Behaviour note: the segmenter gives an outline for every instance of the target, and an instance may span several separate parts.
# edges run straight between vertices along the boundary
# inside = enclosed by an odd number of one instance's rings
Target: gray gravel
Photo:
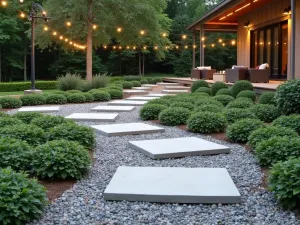
[[[107,137],[97,134],[97,147],[95,151],[96,162],[89,177],[79,182],[71,189],[67,191],[58,199],[46,209],[44,216],[38,221],[33,221],[32,225],[42,224],[47,225],[57,224],[80,225],[118,224],[131,225],[149,224],[154,225],[232,225],[296,225],[300,223],[292,212],[284,211],[279,207],[271,193],[261,187],[262,173],[253,156],[241,146],[220,141],[207,136],[193,134],[173,127],[166,127],[165,133],[134,136],[114,137]],[[141,202],[107,202],[103,200],[102,194],[116,170],[120,166],[185,167],[223,167],[227,168],[242,196],[242,203],[233,205],[171,204],[160,204]],[[231,154],[226,155],[204,156],[189,157],[177,159],[153,160],[141,153],[130,148],[127,143],[131,140],[157,139],[166,138],[187,137],[192,136],[199,137],[232,147]],[[91,108],[100,105],[99,103],[61,106],[61,111],[54,114],[66,116],[72,113],[89,112]],[[138,108],[132,112],[121,113],[116,123],[139,122]],[[80,124],[91,125],[96,123],[84,122]]]

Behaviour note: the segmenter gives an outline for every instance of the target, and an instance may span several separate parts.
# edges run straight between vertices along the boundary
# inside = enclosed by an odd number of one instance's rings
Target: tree
[[[124,0],[74,0],[65,2],[54,0],[46,0],[44,7],[51,18],[50,25],[56,31],[65,36],[72,38],[72,40],[81,43],[85,43],[86,47],[86,77],[88,80],[92,79],[92,55],[93,47],[97,48],[104,44],[109,44],[113,40],[121,45],[136,45],[140,46],[152,43],[163,46],[170,45],[169,38],[162,38],[162,32],[168,32],[170,27],[171,21],[164,12],[167,6],[167,0],[133,0],[124,2]],[[38,30],[39,34],[38,42],[41,47],[47,47],[53,40],[39,26]],[[158,50],[157,57],[164,57],[164,52]],[[140,35],[140,30],[145,30],[146,34],[145,37]],[[68,29],[66,25],[67,20],[72,24]],[[118,27],[122,28],[122,32],[118,33],[116,29]],[[68,48],[68,42],[64,47]]]

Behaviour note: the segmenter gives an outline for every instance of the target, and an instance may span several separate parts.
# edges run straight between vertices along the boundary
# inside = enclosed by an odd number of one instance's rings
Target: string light
[[[19,0],[20,4],[21,3],[25,2],[23,0]]]
[[[122,48],[122,46],[119,46],[120,51]]]
[[[204,41],[205,41],[205,37],[202,37],[201,40]]]
[[[167,37],[167,33],[162,33],[163,38],[164,37]]]
[[[47,12],[46,14],[46,11],[44,11],[42,12],[43,16],[46,16]]]
[[[232,40],[231,44],[234,45],[236,44],[236,41],[234,40]]]
[[[222,43],[224,41],[221,39],[219,39],[219,43]]]
[[[72,24],[70,21],[67,21],[66,24],[69,28]]]
[[[21,11],[20,16],[21,18],[25,18],[26,15],[22,12]]]
[[[95,30],[97,29],[97,25],[94,24],[93,27],[94,31]]]
[[[193,45],[193,47],[195,50],[197,46],[195,45]]]
[[[182,39],[184,39],[184,41],[187,37],[187,35],[182,35]]]
[[[156,46],[155,45],[154,50],[158,50],[158,46]]]
[[[120,26],[118,29],[117,27],[117,32],[120,32],[118,33],[122,32],[122,28]]]
[[[223,47],[227,45],[225,44],[224,42],[222,45]]]
[[[177,49],[179,49],[179,46],[177,45],[174,47]]]
[[[136,50],[136,46],[135,47],[134,45],[133,50]]]
[[[57,32],[55,31],[54,30],[52,34],[54,35],[52,36],[55,36],[57,35]]]
[[[65,42],[68,42],[68,39],[66,37]]]
[[[185,49],[188,49],[188,46],[186,44]]]
[[[60,36],[59,39],[62,40],[63,40],[63,36]]]
[[[1,3],[2,6],[5,7],[6,7],[8,3],[6,2],[8,1],[2,0]]]
[[[43,31],[48,31],[50,29],[46,26],[45,25],[43,29],[45,30]]]
[[[106,45],[102,46],[105,48],[103,49],[107,49],[107,46]]]
[[[140,33],[141,35],[145,35],[145,31],[143,30],[141,30]]]
[[[116,49],[116,46],[113,46],[113,49]]]
[[[215,46],[215,44],[212,44],[211,47],[214,48]]]
[[[144,46],[143,49],[146,50],[147,48],[147,46]]]

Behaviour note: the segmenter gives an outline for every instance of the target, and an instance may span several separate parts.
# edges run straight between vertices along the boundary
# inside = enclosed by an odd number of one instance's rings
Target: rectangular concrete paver
[[[162,93],[173,94],[188,93],[190,92],[187,90],[163,90]]]
[[[71,119],[75,121],[89,121],[106,122],[114,122],[118,116],[118,114],[116,113],[75,113],[70,115],[64,118],[69,119]]]
[[[23,107],[19,109],[18,112],[56,112],[60,111],[60,108],[58,107]]]
[[[135,106],[100,106],[93,108],[92,111],[105,112],[129,112],[133,110],[134,110]]]
[[[154,88],[158,87],[158,85],[152,84],[143,84],[142,87],[150,87]]]
[[[137,101],[121,100],[118,100],[110,102],[109,101],[108,105],[112,105],[127,106],[142,106],[148,102],[149,101]]]
[[[155,93],[147,95],[143,96],[145,97],[161,97],[173,95],[174,94],[158,94],[160,93],[156,94],[158,93]]]
[[[124,90],[123,93],[129,95],[143,95],[148,94],[148,91],[142,90]]]
[[[161,82],[156,84],[159,86],[183,86],[179,83],[167,83]]]
[[[148,87],[142,86],[144,87],[133,87],[134,90],[143,90],[150,91],[154,88],[152,87]]]
[[[170,90],[191,90],[191,87],[183,86],[166,86],[165,89]]]
[[[121,136],[130,135],[147,134],[152,133],[163,132],[166,130],[163,128],[142,123],[124,123],[126,124],[122,124],[102,125],[97,125],[91,126],[105,136]]]
[[[147,97],[145,96],[141,97],[135,96],[137,97],[132,97],[126,98],[126,100],[137,101],[148,101],[160,98],[158,97],[149,97],[151,96]]]
[[[241,198],[240,194],[228,172],[225,168],[204,168],[152,167],[125,167],[121,166],[117,170],[104,193],[104,200],[123,201],[123,200],[130,201],[158,202],[163,203],[176,203],[219,204],[219,203],[226,204],[241,203]]]
[[[135,149],[142,152],[151,158],[156,159],[171,158],[191,156],[200,155],[204,155],[221,154],[230,153],[230,148],[226,146],[221,145],[195,137],[187,137],[183,138],[163,139],[154,140],[134,141],[130,141],[129,145]]]

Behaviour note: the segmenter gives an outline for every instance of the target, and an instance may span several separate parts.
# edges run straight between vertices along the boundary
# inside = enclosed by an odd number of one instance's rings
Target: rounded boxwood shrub
[[[39,146],[34,149],[31,165],[33,173],[42,178],[61,179],[71,178],[80,179],[87,174],[91,161],[88,151],[84,149],[84,147],[75,142],[64,140],[57,140],[53,141],[50,141],[45,144]]]
[[[274,120],[272,124],[275,126],[279,126],[286,127],[290,128],[294,130],[298,133],[300,133],[300,115],[298,115],[294,114],[294,115],[285,116],[281,116],[275,120]]]
[[[264,104],[256,104],[258,105],[253,105],[250,109],[251,112],[253,112],[257,118],[264,122],[269,123],[271,122],[280,116],[280,112],[279,112],[278,108],[272,105]]]
[[[191,92],[193,93],[194,92],[201,87],[205,87],[209,88],[209,84],[204,80],[199,80],[195,82],[194,82],[191,88]]]
[[[174,108],[168,108],[162,111],[159,115],[159,119],[162,124],[170,126],[174,126],[183,124],[187,124],[186,123],[190,115],[190,110],[183,108],[178,107]]]
[[[196,98],[200,98],[204,96],[206,97],[210,97],[210,94],[203,92],[195,92],[190,95]]]
[[[196,107],[194,111],[195,112],[210,112],[219,113],[223,111],[224,109],[225,108],[215,105],[203,105]]]
[[[82,94],[83,92],[79,90],[68,90],[65,92],[72,94]]]
[[[31,156],[31,148],[26,142],[11,138],[0,138],[0,168],[3,168],[10,167],[16,171],[27,170],[30,162]]]
[[[54,94],[51,94],[47,95],[46,99],[46,103],[49,104],[65,104],[67,103],[67,99],[64,95]]]
[[[168,106],[170,105],[170,101],[167,99],[157,98],[159,99],[154,99],[149,101],[147,104],[158,104]]]
[[[3,127],[13,125],[21,124],[24,123],[20,120],[13,117],[0,117],[0,127]]]
[[[121,84],[123,85],[123,89],[132,89],[133,86],[131,82],[129,81],[125,81]]]
[[[122,99],[123,97],[123,90],[111,89],[107,89],[106,91],[110,94],[112,100],[113,99]]]
[[[253,112],[249,111],[248,109],[236,108],[226,108],[224,112],[224,116],[225,116],[228,122],[229,123],[233,123],[241,119],[249,118],[250,119],[256,119],[256,117]]]
[[[32,120],[36,118],[43,117],[44,115],[44,114],[37,112],[17,112],[17,113],[13,115],[13,117],[19,119],[17,120],[21,120],[24,123],[28,124],[31,123]]]
[[[18,124],[16,125],[9,126],[1,128],[0,129],[0,137],[3,138],[14,138],[20,140],[26,141],[29,145],[35,146],[44,143],[46,139],[46,136],[43,129],[37,126],[30,124]]]
[[[241,91],[248,90],[253,91],[253,86],[251,82],[246,80],[240,80],[236,82],[235,83],[232,87],[231,90],[234,97],[238,97],[237,96]]]
[[[109,93],[105,91],[98,90],[96,91],[89,92],[93,95],[94,99],[94,101],[98,101],[103,102],[111,100],[111,97]]]
[[[162,78],[158,77],[154,77],[153,80],[155,84],[163,81]]]
[[[146,79],[142,79],[140,80],[141,84],[149,84],[149,81]]]
[[[291,114],[300,114],[300,103],[299,105],[300,99],[300,79],[291,79],[293,80],[289,80],[283,84],[280,85],[277,89],[275,96],[275,100],[276,104],[283,115],[284,114],[288,115]]]
[[[286,136],[291,138],[296,137],[298,136],[296,132],[293,130],[292,129],[278,126],[268,126],[256,130],[251,133],[248,139],[249,140],[248,143],[251,147],[254,150],[259,143],[272,137],[279,137]]]
[[[247,90],[239,92],[236,98],[240,98],[243,97],[251,99],[253,102],[256,100],[256,95],[254,91]]]
[[[210,95],[211,91],[211,89],[207,87],[201,87],[197,89],[194,93],[206,93]]]
[[[22,100],[22,105],[25,106],[27,106],[42,105],[46,103],[46,99],[44,95],[38,94],[31,94],[29,95],[25,95],[20,97],[21,102]]]
[[[218,101],[220,102],[225,106],[227,106],[230,102],[234,101],[234,98],[232,96],[226,95],[216,95],[218,96],[214,96],[213,99]]]
[[[211,87],[211,95],[214,96],[216,95],[218,91],[224,89],[228,89],[228,87],[226,83],[218,81],[219,82],[215,82]]]
[[[290,159],[286,161],[276,163],[270,171],[269,180],[269,189],[274,193],[275,197],[284,207],[288,209],[292,209],[296,207],[300,200],[300,193],[299,189],[300,177],[299,178],[300,170],[300,157],[295,159]]]
[[[231,89],[227,88],[226,89],[224,88],[222,89],[220,89],[216,94],[216,96],[221,95],[227,95],[232,96],[232,92]]]
[[[147,78],[147,79],[150,85],[151,84],[156,84],[156,82],[154,78],[149,78],[151,77]]]
[[[85,96],[86,102],[93,102],[94,100],[94,98],[92,94],[88,93],[83,93],[84,98]]]
[[[120,86],[112,85],[108,87],[104,90],[116,90],[123,91],[123,86]]]
[[[236,99],[228,104],[227,107],[228,108],[249,108],[253,106],[254,104],[251,100],[247,98],[242,97],[237,99]]]
[[[276,136],[269,139],[261,141],[257,146],[255,150],[255,154],[261,166],[269,166],[275,163],[280,161],[284,161],[291,157],[296,158],[300,158],[300,138],[298,137],[291,138],[286,136],[281,137],[277,136]]]
[[[1,97],[0,100],[0,106],[1,104],[2,108],[6,108],[10,109],[15,108],[20,108],[22,104],[21,100],[16,98],[10,97]]]
[[[0,112],[0,118],[5,117],[9,117],[9,115],[3,112]],[[1,108],[1,107],[0,106],[0,108]]]
[[[259,97],[258,102],[260,104],[267,104],[276,105],[275,100],[275,93],[271,92],[266,92],[264,93]]]
[[[0,169],[0,200],[1,224],[7,225],[14,224],[26,224],[32,220],[37,219],[43,214],[43,210],[47,203],[46,191],[44,187],[38,183],[38,181],[34,179],[29,179],[26,174],[22,172],[18,173],[8,168],[6,169]]]
[[[141,87],[141,82],[139,81],[131,81],[133,87]]]
[[[86,97],[82,94],[84,93],[74,93],[67,97],[67,101],[70,103],[82,103],[86,102]]]
[[[197,98],[193,97],[187,97],[181,96],[179,97],[173,97],[173,99],[170,99],[170,102],[173,103],[178,102],[182,103],[186,103],[193,104],[194,105],[197,100]]]
[[[222,114],[218,113],[210,112],[200,112],[193,114],[188,120],[187,125],[189,130],[196,133],[213,133],[225,131],[227,124],[225,117]]]
[[[32,124],[45,130],[47,130],[51,129],[51,128],[61,124],[74,123],[72,120],[65,119],[65,118],[61,116],[57,116],[45,115],[41,117],[38,117],[32,120],[31,123]]]
[[[229,140],[233,142],[239,142],[244,143],[248,141],[248,138],[252,132],[262,127],[264,127],[264,123],[261,121],[257,119],[241,119],[234,123],[228,126],[228,127],[226,130],[226,135]]]
[[[199,99],[197,100],[195,104],[196,106],[209,105],[215,105],[221,107],[223,107],[223,104],[218,101],[213,99],[214,98],[209,98],[203,97],[205,98]]]
[[[96,143],[95,137],[95,130],[89,127],[77,125],[76,123],[67,123],[65,124],[61,124],[54,127],[49,131],[49,139],[52,140],[56,140],[63,139],[71,141],[75,141],[77,142],[81,145],[90,150],[91,150],[95,147]]]
[[[176,101],[174,102],[170,105],[170,106],[174,108],[174,107],[178,107],[185,108],[189,110],[193,110],[194,108],[194,104],[187,102],[180,101]]]
[[[159,104],[145,104],[147,105],[143,106],[139,113],[139,114],[143,121],[144,120],[157,120],[159,119],[159,115],[163,110],[167,109],[167,106]]]
[[[51,94],[56,94],[63,95],[67,92],[63,91],[51,91]],[[46,95],[48,95],[47,93]],[[44,93],[44,95],[45,95],[45,94]]]

